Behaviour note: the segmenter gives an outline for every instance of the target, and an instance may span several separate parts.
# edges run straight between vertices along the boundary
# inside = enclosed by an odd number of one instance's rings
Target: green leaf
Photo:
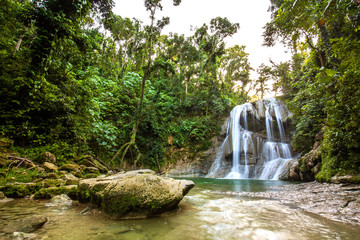
[[[325,69],[326,74],[331,77],[333,77],[337,72],[337,71],[330,69]]]

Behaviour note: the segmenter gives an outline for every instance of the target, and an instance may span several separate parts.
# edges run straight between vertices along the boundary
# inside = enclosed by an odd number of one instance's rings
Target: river
[[[0,204],[0,225],[2,225],[25,216],[40,215],[47,216],[49,220],[40,230],[36,231],[37,239],[50,239],[54,240],[63,239],[71,240],[76,239],[91,240],[112,239],[133,240],[137,239],[162,240],[205,240],[219,239],[223,240],[238,239],[271,240],[332,239],[360,239],[360,230],[359,226],[335,222],[314,214],[309,213],[290,205],[283,205],[276,201],[257,198],[243,197],[237,193],[242,192],[273,191],[269,187],[292,183],[279,181],[215,179],[203,178],[190,178],[196,185],[181,202],[178,211],[165,216],[139,220],[112,220],[95,210],[86,215],[79,214],[86,206],[82,204],[74,204],[70,207],[58,206],[50,206],[49,201],[35,201],[22,199]],[[5,235],[0,235],[0,239],[7,239]]]

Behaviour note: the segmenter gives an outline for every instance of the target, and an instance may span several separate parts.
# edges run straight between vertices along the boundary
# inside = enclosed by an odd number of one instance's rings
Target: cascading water
[[[284,166],[292,157],[288,134],[285,130],[284,125],[291,114],[286,108],[282,102],[274,98],[260,100],[254,104],[248,103],[237,106],[231,111],[227,127],[227,135],[215,160],[211,168],[207,177],[222,177],[232,179],[246,179],[250,178],[261,179],[277,179],[281,173]],[[228,166],[231,158],[231,168]]]

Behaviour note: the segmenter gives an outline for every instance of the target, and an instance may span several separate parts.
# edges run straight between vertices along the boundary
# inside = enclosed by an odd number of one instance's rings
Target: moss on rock
[[[105,178],[89,179],[80,181],[78,194],[81,201],[89,201],[101,207],[108,214],[116,218],[126,219],[141,218],[149,217],[177,207],[178,204],[187,193],[194,185],[193,182],[184,180],[176,180],[169,178],[165,178],[157,176],[151,171],[134,171],[123,174],[119,174]]]
[[[85,155],[81,157],[78,162],[79,165],[83,165],[87,167],[93,167],[97,168],[100,172],[101,173],[108,173],[108,171],[107,167],[102,164],[97,160],[91,156],[89,155]]]
[[[5,196],[13,198],[23,198],[23,197],[31,195],[36,192],[39,187],[34,183],[9,183],[4,186],[1,186],[0,189],[5,195]]]
[[[64,194],[68,195],[70,198],[75,199],[77,198],[78,187],[75,185],[71,185],[67,186],[55,187],[43,188],[41,189],[36,192],[35,193],[33,196],[34,199],[50,199],[55,196],[59,195]]]
[[[60,167],[60,170],[64,170],[68,171],[79,172],[81,171],[81,167],[78,164],[72,163],[68,164],[65,164]]]

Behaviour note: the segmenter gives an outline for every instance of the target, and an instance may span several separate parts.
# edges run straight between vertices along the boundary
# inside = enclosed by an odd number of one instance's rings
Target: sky
[[[261,63],[269,64],[269,58],[278,63],[286,61],[291,58],[290,52],[282,45],[278,44],[274,47],[270,48],[262,46],[263,40],[262,34],[263,32],[263,27],[270,19],[270,14],[267,10],[270,4],[270,0],[182,0],[182,3],[176,7],[172,5],[172,0],[162,0],[163,11],[156,14],[158,19],[164,16],[170,17],[170,25],[166,26],[162,33],[167,34],[170,32],[181,34],[188,36],[192,35],[191,26],[196,27],[200,27],[205,23],[209,25],[211,19],[217,17],[227,17],[233,23],[240,23],[240,29],[238,33],[226,39],[227,48],[237,44],[246,46],[246,52],[249,53],[249,60],[252,68],[257,69]],[[123,17],[136,18],[146,23],[150,23],[149,15],[144,6],[144,0],[115,0],[115,5],[114,12]],[[258,77],[254,70],[251,74],[252,79]]]

